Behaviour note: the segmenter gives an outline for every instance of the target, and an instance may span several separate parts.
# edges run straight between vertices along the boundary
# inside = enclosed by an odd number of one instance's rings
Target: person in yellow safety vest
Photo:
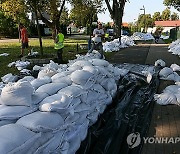
[[[109,34],[107,32],[105,35],[105,40],[108,41],[109,39]]]
[[[64,43],[63,45],[64,41],[64,35],[62,34],[60,30],[59,29],[54,42],[55,43],[54,48],[57,52],[58,61],[59,65],[61,63],[63,63],[62,52],[63,54]]]

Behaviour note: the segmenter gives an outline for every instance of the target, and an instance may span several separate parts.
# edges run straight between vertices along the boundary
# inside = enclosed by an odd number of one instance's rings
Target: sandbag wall
[[[70,61],[68,65],[58,65],[51,61],[51,63],[42,67],[37,66],[33,69],[39,69],[38,79],[31,76],[25,77],[17,82],[7,84],[2,90],[0,100],[0,154],[13,153],[23,154],[26,153],[65,153],[70,154],[76,152],[80,146],[81,142],[85,139],[87,135],[88,127],[94,124],[97,120],[99,115],[103,113],[107,106],[112,103],[112,98],[116,95],[117,87],[117,82],[120,78],[128,73],[128,71],[124,69],[120,69],[108,63],[107,61],[98,59],[100,55],[96,54],[91,54],[84,56],[78,56],[76,60]]]
[[[157,70],[156,70],[150,83],[148,84],[146,80],[146,77],[141,74],[138,70],[142,71],[146,66],[143,69],[143,66],[135,66],[129,65],[129,68],[132,68],[132,72],[122,78],[118,85],[117,95],[114,101],[106,110],[100,117],[96,123],[92,126],[89,129],[87,137],[82,143],[80,148],[77,153],[78,154],[139,154],[142,148],[143,144],[142,142],[138,147],[132,149],[128,146],[127,141],[127,136],[132,133],[139,132],[141,137],[146,136],[149,127],[153,109],[154,103],[153,97],[156,92],[159,83]]]

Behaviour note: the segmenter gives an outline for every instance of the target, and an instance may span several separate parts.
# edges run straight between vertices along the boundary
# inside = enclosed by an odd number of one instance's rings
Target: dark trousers
[[[62,54],[63,52],[63,48],[57,50],[57,54],[58,62],[59,64],[63,62]]]

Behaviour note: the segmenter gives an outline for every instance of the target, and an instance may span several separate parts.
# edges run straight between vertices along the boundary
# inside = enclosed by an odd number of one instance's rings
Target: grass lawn
[[[163,41],[167,44],[173,43],[171,42],[174,40],[171,39],[164,39]]]
[[[9,40],[6,42],[0,42],[0,54],[5,53],[9,53],[9,56],[5,57],[0,57],[0,62],[1,66],[0,73],[0,78],[8,73],[17,74],[19,74],[19,71],[14,67],[9,68],[7,65],[12,62],[15,61],[20,60],[18,57],[19,54],[20,56],[20,48],[21,44],[17,41],[9,41]],[[67,60],[71,60],[76,58],[75,54],[85,54],[87,53],[87,49],[80,49],[80,47],[78,48],[79,50],[77,51],[77,43],[80,44],[88,44],[88,40],[86,39],[67,38],[66,40],[65,38],[65,42],[64,44],[65,46],[63,50],[63,60],[67,62],[69,61]],[[54,49],[53,50],[54,44],[52,39],[43,39],[43,46],[44,54],[54,54],[56,57],[56,53]],[[39,52],[39,43],[38,39],[30,39],[29,44],[34,50]],[[105,55],[107,59],[114,54],[112,53],[105,53]],[[28,54],[27,48],[25,51],[25,54]]]

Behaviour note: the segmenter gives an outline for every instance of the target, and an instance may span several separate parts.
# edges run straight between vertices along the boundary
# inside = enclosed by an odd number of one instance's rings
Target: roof
[[[122,24],[123,27],[128,27],[130,25],[128,23],[124,22]],[[115,22],[109,22],[110,26],[113,27],[114,23]]]
[[[130,25],[127,23],[122,23],[123,28],[124,27],[128,27]]]
[[[155,21],[155,26],[169,27],[175,27],[180,26],[180,20],[175,20],[177,21]]]

